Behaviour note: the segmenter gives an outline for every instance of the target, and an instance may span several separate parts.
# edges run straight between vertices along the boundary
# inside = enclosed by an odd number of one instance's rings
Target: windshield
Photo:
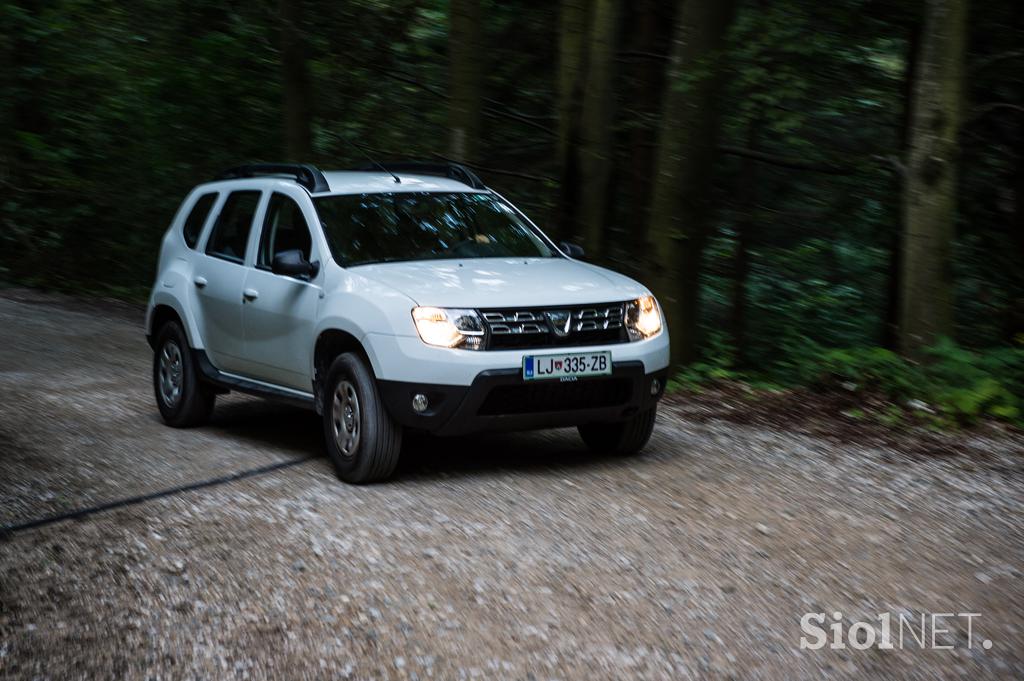
[[[518,257],[554,257],[556,253],[541,236],[506,204],[490,194],[458,193],[398,192],[327,196],[313,199],[329,245],[336,262],[346,267],[383,262],[456,258]]]

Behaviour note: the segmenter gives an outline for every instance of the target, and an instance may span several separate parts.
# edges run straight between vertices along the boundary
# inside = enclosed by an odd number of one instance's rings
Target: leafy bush
[[[925,414],[932,413],[938,426],[968,423],[986,417],[1024,424],[1024,348],[1000,348],[976,352],[959,347],[947,338],[929,349],[923,362],[916,362],[880,347],[823,348],[804,338],[796,337],[784,340],[786,358],[760,373],[738,372],[733,366],[731,349],[720,338],[710,345],[719,348],[678,374],[670,384],[670,388],[698,389],[701,385],[718,380],[741,380],[752,384],[777,383],[790,386],[805,386],[822,390],[838,389],[882,396]],[[890,409],[882,415],[885,422],[897,421],[899,409]]]
[[[685,390],[697,390],[703,385],[717,381],[741,379],[741,375],[734,369],[735,350],[728,342],[725,335],[717,333],[710,336],[706,349],[702,352],[701,359],[687,366],[672,378],[667,385],[668,391]]]
[[[969,423],[984,416],[1019,422],[1024,394],[1024,349],[1004,348],[979,352],[973,352],[957,346],[951,340],[945,339],[927,351],[925,361],[917,363],[882,348],[874,347],[826,350],[816,357],[809,358],[802,372],[811,379],[806,384],[821,387],[840,385],[853,390],[880,393],[896,401],[920,401],[960,423]]]
[[[811,385],[826,386],[836,383],[841,383],[856,390],[878,391],[897,399],[907,399],[913,397],[923,382],[921,368],[890,351],[879,347],[825,350],[820,356],[811,360],[812,380],[806,382]]]
[[[1024,349],[1002,348],[981,353],[975,353],[956,346],[952,341],[945,339],[928,350],[927,372],[932,401],[952,417],[969,422],[983,415],[1013,421],[1020,421],[1024,397]]]

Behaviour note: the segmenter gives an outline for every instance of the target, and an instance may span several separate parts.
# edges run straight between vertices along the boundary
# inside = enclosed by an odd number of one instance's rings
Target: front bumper
[[[522,365],[524,354],[574,353],[578,352],[611,351],[613,363],[639,361],[647,374],[669,366],[669,334],[665,331],[652,339],[635,342],[601,345],[561,347],[556,349],[540,348],[529,350],[496,350],[478,351],[444,348],[428,345],[415,336],[395,336],[372,333],[365,336],[362,341],[378,380],[469,387],[481,373],[497,369],[517,370]]]
[[[574,381],[523,381],[520,369],[486,370],[478,373],[469,386],[384,380],[377,381],[381,396],[389,412],[401,425],[442,435],[454,435],[480,431],[521,430],[574,426],[594,422],[621,421],[656,404],[664,392],[668,369],[664,368],[647,373],[643,361],[614,362],[611,376],[584,378]],[[415,394],[424,394],[430,406],[419,414],[412,409],[412,399]],[[656,379],[659,384],[652,394],[652,384]]]

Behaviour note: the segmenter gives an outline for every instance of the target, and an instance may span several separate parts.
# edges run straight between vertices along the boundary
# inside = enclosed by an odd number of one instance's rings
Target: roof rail
[[[465,184],[475,189],[486,189],[487,187],[479,177],[465,166],[454,162],[422,161],[385,161],[378,164],[365,164],[353,169],[360,171],[377,171],[383,168],[390,172],[434,175],[448,178]]]
[[[294,177],[297,183],[304,187],[311,193],[325,192],[330,190],[329,184],[321,171],[311,164],[274,163],[266,164],[249,164],[227,169],[215,179],[220,180],[247,178],[268,175],[286,175]]]

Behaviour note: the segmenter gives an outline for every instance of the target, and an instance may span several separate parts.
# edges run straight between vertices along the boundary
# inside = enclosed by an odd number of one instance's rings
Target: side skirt
[[[192,353],[196,364],[205,381],[222,389],[233,390],[290,404],[311,410],[315,408],[314,396],[310,393],[258,381],[220,371],[211,362],[205,351],[193,349]]]

